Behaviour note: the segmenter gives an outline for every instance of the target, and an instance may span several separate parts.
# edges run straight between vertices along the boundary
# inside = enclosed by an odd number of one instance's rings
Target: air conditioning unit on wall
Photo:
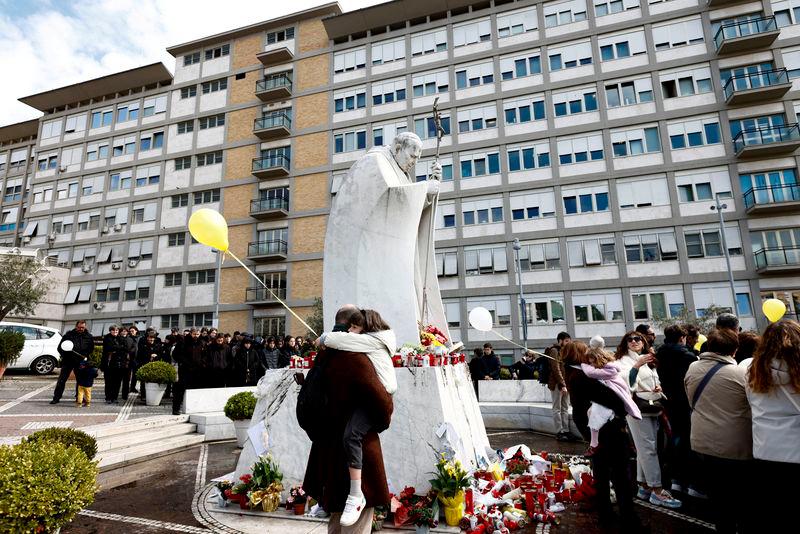
[[[93,308],[96,310],[101,310],[104,308],[105,304],[101,302],[96,302],[93,304]]]
[[[138,306],[143,307],[147,305],[149,301],[149,299],[145,299],[143,298],[138,300],[137,302]]]

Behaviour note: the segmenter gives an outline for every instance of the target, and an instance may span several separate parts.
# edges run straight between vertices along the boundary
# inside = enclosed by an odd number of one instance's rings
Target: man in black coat
[[[106,403],[110,404],[117,402],[119,396],[121,384],[126,377],[126,372],[130,364],[128,349],[123,339],[119,334],[119,327],[112,325],[109,328],[109,333],[103,338],[103,353],[100,367],[104,374],[105,384],[105,395]]]
[[[183,400],[185,390],[203,386],[202,382],[207,364],[205,356],[205,344],[200,337],[200,331],[193,327],[189,334],[177,343],[173,353],[173,358],[178,364],[178,381],[173,389],[173,414],[178,416]]]
[[[535,362],[534,354],[530,351],[526,351],[522,356],[523,357],[508,368],[512,373],[512,377],[521,380],[534,380]]]
[[[139,340],[137,351],[136,364],[137,369],[148,363],[163,360],[163,348],[161,340],[157,336],[156,331],[151,331]],[[141,402],[146,403],[146,395],[144,387],[144,382],[140,381],[139,388]]]
[[[85,357],[89,358],[94,350],[94,341],[91,335],[87,330],[85,320],[80,320],[76,322],[75,328],[64,335],[61,343],[68,340],[73,343],[73,350],[68,352],[63,350],[60,345],[58,349],[61,358],[60,373],[56,385],[53,398],[50,404],[57,404],[60,400],[63,394],[66,383],[71,373],[78,368],[80,361]]]
[[[492,345],[489,343],[485,343],[483,347],[483,352],[482,361],[485,372],[483,379],[499,380],[500,376],[501,364],[499,357],[494,353]]]

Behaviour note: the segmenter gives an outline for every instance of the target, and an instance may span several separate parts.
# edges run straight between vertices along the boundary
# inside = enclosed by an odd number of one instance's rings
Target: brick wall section
[[[287,312],[286,335],[306,335],[307,331],[306,327],[301,324],[296,318]],[[307,323],[308,317],[312,315],[314,311],[312,307],[297,307],[292,309]],[[321,335],[321,332],[317,333]]]
[[[225,156],[226,160],[225,179],[238,179],[250,177],[252,174],[252,162],[258,153],[258,145],[249,145],[251,146],[239,147],[227,150]]]
[[[299,52],[307,52],[328,47],[329,40],[321,19],[301,21],[298,30],[298,46]]]
[[[327,123],[329,118],[328,109],[329,104],[328,93],[323,92],[313,94],[300,97],[295,100],[294,121],[294,126],[298,129],[303,129],[322,125]]]
[[[247,254],[247,249],[249,242],[254,241],[254,235],[253,231],[254,227],[252,224],[243,224],[245,225],[229,226],[229,237],[230,249],[237,257],[243,261],[245,261]]]
[[[240,38],[234,41],[232,68],[235,70],[253,65],[260,64],[259,60],[255,58],[257,54],[264,50],[265,36],[263,31],[255,34]]]
[[[316,56],[307,58],[300,60],[295,63],[295,82],[298,90],[305,90],[320,86],[328,82],[330,61],[329,55],[323,54]]]
[[[253,107],[244,109],[228,112],[228,119],[227,141],[232,143],[242,140],[249,140],[256,141],[257,137],[253,134],[254,122],[260,115],[259,107]]]
[[[321,253],[324,249],[324,242],[327,220],[327,215],[298,218],[291,221],[292,226],[290,232],[292,237],[290,245],[290,250],[292,254],[315,253]]]
[[[222,332],[231,333],[248,329],[250,311],[245,310],[241,311],[226,311],[220,312],[219,330]]]
[[[241,219],[249,216],[250,201],[255,197],[256,193],[253,185],[242,185],[238,186],[227,187],[224,189],[223,210],[224,217],[228,220]]]
[[[250,71],[246,73],[244,78],[239,80],[234,76],[229,79],[231,84],[230,97],[230,104],[255,103],[260,102],[255,95],[255,88],[256,82],[261,76],[260,71]]]
[[[246,288],[254,285],[257,283],[242,267],[236,268],[225,268],[221,269],[220,289],[220,304],[237,304],[245,302],[246,292]],[[246,326],[242,325],[237,329],[241,331]]]
[[[292,211],[297,211],[319,209],[327,208],[329,204],[329,187],[327,174],[323,173],[298,176],[294,178],[293,193],[290,200]]]
[[[297,169],[301,169],[326,165],[328,162],[329,144],[328,137],[328,132],[321,132],[313,134],[305,135],[295,138],[293,149],[293,166]]]
[[[322,260],[307,260],[292,263],[291,280],[291,299],[311,299],[322,296]]]

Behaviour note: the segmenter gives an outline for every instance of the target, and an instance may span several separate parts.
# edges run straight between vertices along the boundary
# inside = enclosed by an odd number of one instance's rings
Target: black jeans
[[[702,468],[706,479],[706,486],[717,534],[746,534],[757,531],[753,528],[758,525],[758,532],[764,531],[764,525],[753,523],[756,516],[768,516],[778,511],[774,502],[767,507],[753,508],[755,493],[754,473],[756,465],[753,460],[733,460],[702,454],[701,459]],[[758,491],[774,491],[767,486],[762,486]]]
[[[610,515],[611,508],[609,482],[613,483],[623,524],[637,521],[633,507],[633,497],[632,482],[629,474],[630,442],[625,418],[615,417],[601,428],[599,434],[599,446],[592,459],[592,465],[595,483],[597,511],[602,515]]]
[[[124,377],[125,369],[111,368],[107,368],[104,373],[105,381],[105,397],[106,401],[115,401],[119,398],[120,389]]]
[[[78,368],[78,363],[73,358],[69,357],[70,358],[62,358],[60,371],[54,391],[53,400],[60,401],[64,391],[66,383],[71,373]],[[77,392],[77,385],[76,390]]]
[[[363,439],[366,434],[373,427],[365,410],[361,409],[356,409],[347,424],[345,430],[343,438],[343,444],[349,467],[356,469],[362,469],[363,452],[362,443]]]
[[[129,389],[132,390],[136,389],[136,373],[138,369],[138,363],[132,361],[131,367],[127,376],[127,380],[129,381]]]

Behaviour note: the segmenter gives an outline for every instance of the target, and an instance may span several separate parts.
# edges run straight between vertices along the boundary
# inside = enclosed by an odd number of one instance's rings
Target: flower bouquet
[[[268,454],[259,458],[253,466],[252,471],[252,489],[248,495],[251,507],[255,507],[260,504],[265,512],[271,512],[276,511],[280,503],[280,496],[283,489],[282,482],[283,476],[271,455]]]
[[[226,507],[228,502],[230,490],[233,488],[233,484],[227,480],[218,481],[215,485],[217,491],[218,505],[220,507]]]
[[[435,478],[430,480],[432,488],[445,508],[445,516],[448,526],[458,526],[464,514],[464,491],[470,484],[470,476],[458,460],[452,461],[447,459],[443,453],[436,466]]]
[[[248,508],[248,494],[254,487],[251,474],[245,474],[240,477],[240,482],[234,485],[229,491],[229,498],[231,501],[238,502],[243,510]]]
[[[520,449],[510,458],[505,463],[505,470],[508,475],[522,475],[527,472],[531,462],[525,457],[521,449]]]
[[[302,487],[303,486],[295,486],[290,489],[289,497],[287,499],[287,509],[293,510],[295,515],[303,515],[305,511],[305,506],[308,498]]]

